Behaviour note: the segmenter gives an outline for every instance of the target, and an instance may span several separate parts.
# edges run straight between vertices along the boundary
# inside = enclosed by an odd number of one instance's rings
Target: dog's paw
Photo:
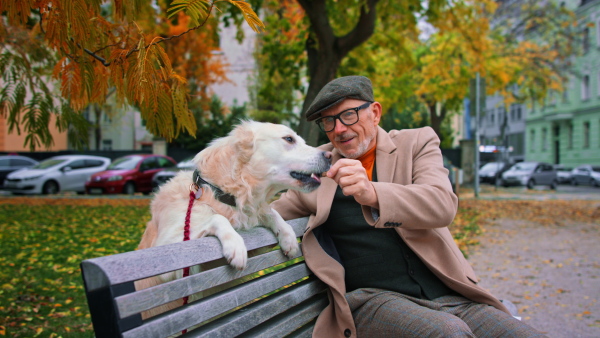
[[[293,257],[297,255],[300,251],[300,249],[296,238],[294,234],[285,234],[287,235],[282,235],[278,236],[279,238],[279,243],[284,254],[289,257]]]
[[[230,265],[238,270],[242,270],[246,267],[247,261],[247,251],[244,243],[242,238],[238,235],[239,238],[223,241],[222,240],[223,253],[224,257]]]

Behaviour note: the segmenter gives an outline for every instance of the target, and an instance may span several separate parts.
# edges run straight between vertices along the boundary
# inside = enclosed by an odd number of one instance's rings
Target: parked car
[[[554,167],[557,172],[557,179],[560,184],[569,183],[571,183],[571,176],[572,168],[563,166],[564,165],[555,165]]]
[[[82,155],[63,155],[49,158],[32,167],[16,171],[9,174],[5,181],[4,189],[17,194],[55,194],[62,191],[74,191],[78,193],[85,193],[85,183],[91,175],[106,169],[111,162],[109,158],[96,156]]]
[[[600,166],[585,165],[581,165],[572,170],[571,175],[571,184],[575,185],[582,184],[588,184],[596,187],[600,187]]]
[[[177,164],[176,167],[166,169],[155,174],[152,180],[152,184],[153,190],[157,190],[161,185],[165,183],[177,174],[181,170],[195,170],[195,165],[192,161],[194,156],[190,157],[186,158]]]
[[[530,189],[533,189],[535,185],[548,185],[552,189],[556,189],[558,184],[557,173],[553,166],[550,164],[542,162],[521,162],[514,165],[502,174],[503,186],[516,185],[523,185]]]
[[[485,183],[496,184],[496,181],[498,181],[498,185],[502,185],[502,174],[512,166],[507,162],[488,162],[483,166],[479,169],[478,173],[480,182]]]
[[[23,168],[28,168],[38,164],[38,161],[31,158],[25,156],[15,155],[5,155],[0,157],[0,185],[1,187],[4,183],[6,176],[10,173]]]
[[[134,194],[135,192],[150,193],[152,190],[152,177],[158,172],[168,168],[176,166],[176,162],[170,157],[161,155],[143,154],[135,154],[122,157],[114,160],[110,166],[104,171],[93,174],[85,185],[86,192],[89,194]]]

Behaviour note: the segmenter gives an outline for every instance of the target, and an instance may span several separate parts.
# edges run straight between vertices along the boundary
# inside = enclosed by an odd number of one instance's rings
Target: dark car
[[[581,165],[572,170],[571,175],[571,185],[585,184],[592,185],[590,186],[600,187],[600,166],[585,165]]]
[[[15,155],[6,155],[4,156],[0,156],[0,186],[4,185],[4,181],[7,175],[12,172],[24,168],[28,168],[38,164],[38,161],[25,156]]]
[[[507,162],[489,162],[480,168],[478,172],[480,182],[485,183],[495,184],[502,185],[502,174],[512,166]]]
[[[152,178],[158,172],[176,166],[176,162],[171,157],[160,155],[137,154],[122,157],[114,160],[110,166],[104,171],[94,174],[86,184],[86,192],[89,194],[133,194],[137,192],[141,192],[146,194],[152,192]]]
[[[154,190],[157,190],[160,186],[168,181],[176,175],[179,171],[186,170],[195,170],[195,165],[192,161],[194,156],[190,157],[186,158],[177,164],[177,166],[172,168],[168,168],[155,174],[152,180],[152,185]]]

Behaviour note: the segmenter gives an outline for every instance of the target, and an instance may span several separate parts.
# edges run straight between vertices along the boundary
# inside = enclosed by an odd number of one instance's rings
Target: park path
[[[600,337],[600,224],[586,224],[563,221],[563,225],[542,225],[532,222],[501,219],[485,227],[485,231],[479,238],[480,244],[472,247],[468,260],[473,266],[480,280],[480,285],[493,293],[497,298],[511,300],[517,307],[522,320],[553,338]]]

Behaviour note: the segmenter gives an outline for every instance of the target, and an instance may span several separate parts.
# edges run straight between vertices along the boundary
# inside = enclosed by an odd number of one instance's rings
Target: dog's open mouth
[[[306,184],[319,184],[321,183],[321,179],[320,177],[321,173],[306,173],[294,171],[292,171],[291,173],[290,171],[290,176]]]

